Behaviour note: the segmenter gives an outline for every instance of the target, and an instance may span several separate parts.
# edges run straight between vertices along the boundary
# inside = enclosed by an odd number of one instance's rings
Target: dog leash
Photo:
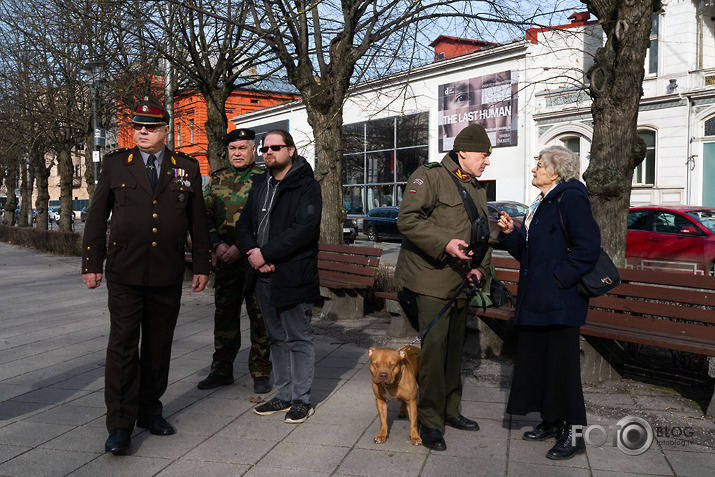
[[[457,298],[467,286],[471,286],[467,296],[471,297],[477,289],[477,284],[476,283],[469,284],[469,278],[466,278],[452,298],[447,302],[435,317],[417,336],[408,346],[411,346],[420,341],[444,314],[448,310],[449,310]]]

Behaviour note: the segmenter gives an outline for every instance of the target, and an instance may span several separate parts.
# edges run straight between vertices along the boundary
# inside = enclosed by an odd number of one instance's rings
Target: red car
[[[645,206],[630,208],[628,219],[626,254],[627,264],[635,268],[654,269],[666,269],[703,274],[712,274],[715,264],[715,209],[701,206]]]

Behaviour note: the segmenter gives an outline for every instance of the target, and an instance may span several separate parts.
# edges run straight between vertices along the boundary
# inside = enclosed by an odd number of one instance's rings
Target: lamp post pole
[[[95,60],[86,64],[85,69],[88,73],[89,86],[92,99],[94,144],[93,152],[94,174],[94,179],[95,187],[98,182],[100,155],[100,149],[104,144],[103,131],[98,126],[98,95],[101,84],[101,77],[103,68],[106,63],[102,60]]]

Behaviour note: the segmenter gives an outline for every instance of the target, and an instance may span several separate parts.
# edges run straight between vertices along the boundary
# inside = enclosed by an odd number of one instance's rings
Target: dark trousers
[[[466,302],[460,307],[454,305],[442,316],[423,338],[419,356],[419,371],[418,375],[419,393],[418,414],[420,422],[427,427],[443,431],[445,419],[460,415],[459,407],[462,395],[461,370],[462,356],[466,333]],[[417,298],[420,331],[426,327],[443,307],[446,301],[441,302],[419,294]]]
[[[227,376],[233,374],[233,363],[241,346],[240,316],[241,306],[244,300],[245,268],[247,261],[242,259],[229,265],[219,260],[215,273],[214,353],[211,369],[211,373]],[[270,345],[263,317],[253,292],[245,294],[246,307],[250,322],[250,338],[251,346],[248,359],[248,366],[252,378],[269,376],[272,368],[270,357]]]
[[[110,321],[110,331],[106,357],[105,380],[105,401],[107,408],[106,424],[109,431],[119,428],[132,430],[137,419],[162,414],[162,404],[160,399],[167,387],[173,335],[180,307],[182,284],[159,287],[131,286],[108,281]]]

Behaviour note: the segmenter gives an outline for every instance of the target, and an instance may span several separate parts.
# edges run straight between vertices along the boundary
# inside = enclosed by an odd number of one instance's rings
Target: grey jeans
[[[277,308],[272,305],[270,286],[270,282],[259,279],[256,284],[256,297],[262,312],[270,344],[270,349],[276,392],[275,397],[283,401],[292,402],[301,401],[306,404],[310,404],[310,392],[313,380],[315,363],[314,330],[310,323],[312,316],[312,303],[302,303],[286,308]]]

